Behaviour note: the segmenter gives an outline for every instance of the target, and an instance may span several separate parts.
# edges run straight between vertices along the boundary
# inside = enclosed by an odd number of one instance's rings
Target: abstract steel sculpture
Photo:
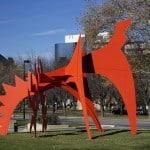
[[[125,104],[127,111],[132,134],[136,134],[136,106],[135,91],[133,79],[130,67],[126,58],[121,49],[126,41],[125,31],[130,25],[132,20],[128,19],[116,23],[115,30],[113,35],[108,44],[102,48],[96,50],[87,55],[82,53],[81,42],[81,38],[80,36],[71,60],[68,65],[53,71],[43,73],[41,61],[39,59],[35,67],[35,73],[28,72],[28,81],[24,81],[15,75],[16,86],[6,85],[8,84],[3,84],[6,94],[0,96],[0,102],[3,104],[0,108],[0,135],[6,135],[8,132],[8,128],[12,114],[17,105],[26,97],[30,97],[29,98],[30,105],[33,110],[33,114],[31,118],[30,133],[33,125],[36,137],[36,123],[38,107],[38,97],[41,96],[42,98],[42,130],[45,131],[47,125],[46,116],[47,102],[45,92],[46,90],[54,87],[58,87],[62,88],[66,90],[79,99],[82,105],[84,119],[87,131],[88,139],[91,139],[90,125],[88,119],[88,114],[92,118],[98,130],[98,131],[102,131],[102,128],[95,110],[88,90],[86,74],[91,73],[99,74],[105,77],[111,81],[118,90]]]

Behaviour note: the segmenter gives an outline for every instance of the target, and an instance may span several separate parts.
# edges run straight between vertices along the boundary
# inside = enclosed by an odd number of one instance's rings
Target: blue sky
[[[64,36],[70,34],[77,34],[82,32],[80,27],[76,20],[83,12],[85,8],[85,0],[0,0],[0,54],[1,54],[7,57],[11,57],[26,56],[33,52],[39,55],[53,55],[54,47],[54,43],[60,43],[64,42]],[[97,0],[99,3],[105,0]]]

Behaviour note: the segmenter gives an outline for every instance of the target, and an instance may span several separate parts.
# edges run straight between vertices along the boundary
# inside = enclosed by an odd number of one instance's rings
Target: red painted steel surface
[[[16,107],[25,97],[29,98],[30,105],[33,111],[33,115],[31,116],[30,133],[33,125],[35,134],[36,137],[36,123],[38,107],[38,97],[43,97],[41,102],[42,106],[42,129],[43,133],[46,129],[47,123],[46,117],[47,113],[47,101],[45,93],[46,90],[54,87],[58,87],[62,88],[66,90],[79,99],[82,105],[84,119],[87,131],[88,139],[91,139],[90,125],[88,119],[88,114],[92,118],[98,130],[98,131],[102,131],[101,125],[90,96],[87,84],[86,73],[92,73],[99,74],[104,76],[113,83],[118,90],[122,97],[125,104],[127,110],[132,134],[136,134],[136,104],[134,83],[131,70],[127,60],[121,49],[125,42],[126,42],[125,31],[131,24],[131,20],[127,19],[116,23],[115,30],[113,35],[110,41],[107,45],[100,49],[96,50],[91,53],[87,55],[82,53],[81,40],[80,36],[71,60],[67,66],[58,69],[50,72],[43,73],[42,64],[40,60],[37,61],[37,64],[35,64],[35,74],[28,72],[28,81],[24,81],[17,77],[15,78],[16,86],[12,86],[3,84],[6,94],[0,96],[0,102],[3,104],[0,108],[0,115],[1,113],[0,122],[0,135],[6,135],[8,132],[8,126],[13,112]]]

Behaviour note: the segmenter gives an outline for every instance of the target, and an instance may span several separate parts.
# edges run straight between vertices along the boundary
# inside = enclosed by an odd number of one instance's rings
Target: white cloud
[[[11,19],[10,19],[8,20],[0,20],[0,24],[5,24],[10,23],[16,21]]]
[[[32,36],[41,36],[52,35],[65,32],[65,29],[56,29],[47,31],[43,32],[40,32],[32,34]]]

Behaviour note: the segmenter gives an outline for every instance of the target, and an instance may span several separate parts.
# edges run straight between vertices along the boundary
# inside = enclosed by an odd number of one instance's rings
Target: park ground
[[[6,136],[0,136],[0,150],[43,150],[41,149],[48,150],[81,150],[79,149],[86,150],[149,150],[150,146],[150,130],[139,130],[137,134],[135,135],[131,135],[129,130],[106,130],[102,133],[98,133],[96,130],[92,130],[92,140],[88,140],[87,137],[85,130],[72,130],[70,131],[61,131],[49,132],[41,133],[43,132],[38,132],[37,138],[34,138],[34,133],[13,133],[9,134]]]
[[[78,124],[75,120],[75,122],[68,122],[70,127],[77,127],[77,128],[73,128],[73,130],[60,130],[48,131],[44,133],[40,132],[37,133],[37,137],[35,139],[34,134],[34,132],[30,133],[29,132],[21,133],[20,132],[16,133],[9,133],[8,135],[4,136],[0,136],[0,150],[43,150],[41,149],[48,150],[81,150],[79,149],[86,150],[149,150],[150,148],[150,128],[140,129],[139,128],[136,135],[132,135],[129,130],[129,128],[119,128],[105,129],[102,133],[98,133],[97,130],[93,129],[91,130],[92,136],[92,140],[88,140],[87,137],[87,133],[85,132],[85,128],[82,128],[83,127],[82,120],[79,124],[79,118],[83,120],[82,115],[82,113],[76,112],[74,114],[67,112],[67,116],[64,117],[65,118],[69,119],[69,117],[74,118],[76,115],[78,122]],[[113,116],[108,115],[103,118],[101,118],[103,122],[103,120],[111,120],[111,122],[115,120],[115,122],[119,120],[124,121],[128,120],[126,116]],[[146,116],[138,116],[137,118],[140,123],[145,122],[145,123],[149,123],[149,118]],[[62,117],[65,115],[61,112],[62,116],[58,113],[59,114],[57,115]],[[21,117],[21,114],[18,116]],[[16,115],[19,113],[15,114]]]

